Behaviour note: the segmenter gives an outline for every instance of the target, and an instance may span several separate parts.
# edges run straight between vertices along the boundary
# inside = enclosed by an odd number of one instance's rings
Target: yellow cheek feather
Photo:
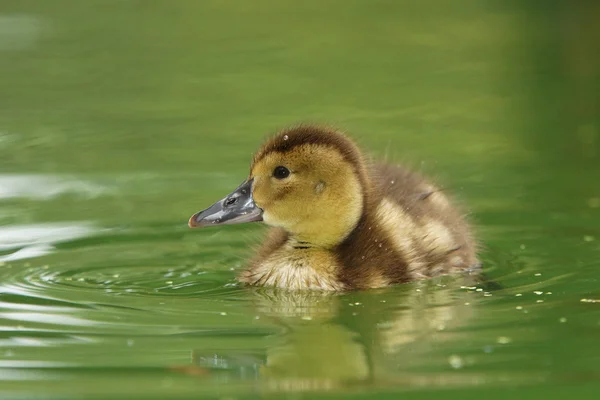
[[[271,153],[262,158],[253,166],[251,175],[255,180],[253,195],[255,203],[264,210],[263,218],[266,223],[284,228],[297,240],[323,247],[331,247],[342,241],[357,224],[363,209],[363,194],[359,180],[352,166],[335,150],[327,146],[315,145],[301,145],[286,153]],[[291,170],[289,178],[278,180],[272,176],[273,169],[281,165]]]

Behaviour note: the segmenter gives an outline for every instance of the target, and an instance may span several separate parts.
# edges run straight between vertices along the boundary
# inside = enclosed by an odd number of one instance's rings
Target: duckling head
[[[207,209],[193,215],[189,221],[189,227],[197,227],[258,221],[286,230],[292,239],[308,246],[331,247],[341,242],[357,225],[365,207],[369,184],[361,153],[352,141],[339,132],[315,126],[300,126],[285,130],[268,139],[254,156],[248,178],[233,192]]]

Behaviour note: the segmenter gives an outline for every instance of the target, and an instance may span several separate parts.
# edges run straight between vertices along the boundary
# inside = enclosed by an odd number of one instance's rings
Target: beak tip
[[[262,221],[262,216],[263,210],[258,207],[254,202],[252,196],[252,188],[253,178],[241,184],[236,190],[235,190],[225,198],[218,201],[211,206],[203,210],[196,213],[189,218],[188,223],[189,228],[196,228],[213,226],[218,225],[226,225],[258,221]]]
[[[199,227],[199,225],[196,220],[196,218],[197,214],[195,214],[191,216],[188,222],[189,229],[190,228],[195,228]]]

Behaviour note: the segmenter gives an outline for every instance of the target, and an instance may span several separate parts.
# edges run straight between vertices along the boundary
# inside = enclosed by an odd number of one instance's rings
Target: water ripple
[[[40,224],[20,225],[16,225],[0,227],[0,252],[14,251],[0,256],[0,262],[10,262],[30,258],[39,257],[51,253],[54,249],[54,245],[59,243],[71,241],[80,238],[90,236],[97,233],[98,229],[88,223],[75,222],[71,223]]]
[[[71,193],[85,196],[87,198],[92,198],[107,193],[109,189],[98,184],[71,177],[45,174],[0,174],[0,199],[23,198],[29,198],[41,200],[47,200],[64,194]]]

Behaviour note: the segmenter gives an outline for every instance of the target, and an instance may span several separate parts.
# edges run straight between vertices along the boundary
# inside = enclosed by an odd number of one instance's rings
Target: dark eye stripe
[[[277,179],[284,179],[288,177],[290,173],[289,169],[283,166],[277,166],[273,171],[273,176]]]

